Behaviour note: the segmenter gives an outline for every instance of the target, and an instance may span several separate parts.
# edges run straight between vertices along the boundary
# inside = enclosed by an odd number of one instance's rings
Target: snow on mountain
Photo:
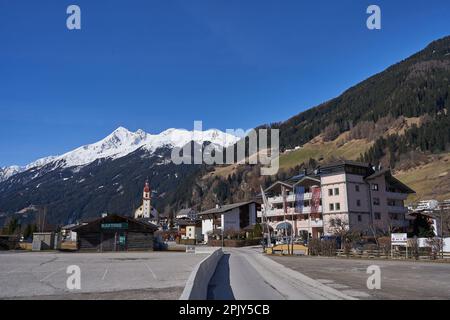
[[[151,152],[155,151],[157,148],[165,146],[172,147],[182,147],[191,141],[199,143],[210,142],[217,145],[226,147],[237,142],[240,138],[215,129],[204,131],[190,131],[182,129],[169,129],[159,134],[153,135],[140,130],[132,132],[122,127],[120,127],[103,139],[95,143],[83,146],[60,156],[52,156],[40,159],[31,163],[24,167],[15,166],[0,168],[0,182],[6,180],[17,173],[49,164],[54,163],[56,167],[70,167],[83,166],[89,164],[98,159],[107,158],[116,159],[125,156],[134,151],[142,147]]]
[[[21,167],[17,166],[9,166],[11,167],[6,167],[0,168],[0,182],[6,180],[10,177],[22,171]]]

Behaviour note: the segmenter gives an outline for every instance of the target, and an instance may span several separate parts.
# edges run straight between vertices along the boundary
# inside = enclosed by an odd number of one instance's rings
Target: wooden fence
[[[383,250],[360,250],[356,249],[351,251],[339,250],[336,251],[336,256],[342,258],[350,258],[373,259],[401,259],[424,260],[435,260],[442,259],[450,261],[450,253],[438,253],[434,254],[430,253],[426,254],[422,253],[418,255],[414,255],[410,252],[408,252],[408,256],[406,258],[406,251],[399,251],[387,252]]]

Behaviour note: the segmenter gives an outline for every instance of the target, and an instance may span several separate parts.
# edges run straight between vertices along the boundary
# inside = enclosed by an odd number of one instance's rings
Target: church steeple
[[[146,218],[151,218],[151,189],[149,185],[148,178],[145,183],[144,189],[143,192],[143,217]]]
[[[150,200],[151,198],[151,189],[149,185],[148,178],[145,183],[145,186],[143,192],[143,199],[146,200],[146,199]]]

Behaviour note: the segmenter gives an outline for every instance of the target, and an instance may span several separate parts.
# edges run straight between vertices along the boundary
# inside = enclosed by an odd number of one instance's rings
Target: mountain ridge
[[[158,134],[150,134],[140,129],[135,132],[130,131],[124,127],[120,126],[110,134],[99,141],[76,148],[59,156],[52,156],[41,158],[25,166],[16,166],[16,165],[0,168],[0,182],[4,181],[18,173],[53,163],[58,167],[69,168],[67,167],[85,166],[99,159],[109,158],[114,159],[120,158],[142,148],[150,152],[165,146],[172,147],[182,147],[192,141],[198,143],[209,142],[221,146],[227,147],[237,142],[239,138],[228,133],[225,133],[217,129],[211,129],[203,131],[190,131],[183,129],[170,128]]]
[[[450,146],[450,36],[430,43],[425,49],[348,89],[341,95],[316,107],[304,111],[287,120],[263,127],[280,129],[280,148],[282,152],[288,149],[295,150],[281,155],[282,170],[275,176],[260,176],[259,165],[241,165],[230,171],[224,176],[211,174],[218,166],[175,165],[171,163],[169,149],[164,147],[151,151],[141,148],[116,159],[110,156],[80,167],[66,168],[55,159],[42,167],[15,174],[7,181],[0,182],[0,214],[11,215],[31,205],[48,205],[50,218],[58,222],[70,221],[74,218],[94,216],[106,211],[129,215],[140,202],[143,183],[148,176],[152,189],[158,193],[153,202],[158,210],[172,213],[182,208],[191,207],[199,211],[213,207],[218,203],[223,204],[251,199],[259,192],[260,186],[267,186],[277,180],[284,180],[304,169],[312,169],[324,161],[330,161],[337,156],[348,157],[393,168],[397,166],[408,183],[413,185],[417,180],[413,168],[422,166],[421,185],[431,170],[438,167],[444,172],[437,172],[434,182],[438,183],[447,177]],[[133,148],[140,145],[145,135],[139,130],[131,134],[120,129],[116,136],[110,136],[105,148],[114,147],[122,134],[131,136],[127,140]],[[428,185],[420,193],[420,197],[444,195],[443,189]],[[432,160],[440,166],[426,164]],[[165,135],[170,135],[174,132],[169,129]],[[316,139],[318,143],[306,145]],[[60,166],[53,170],[52,165]],[[218,132],[211,132],[212,137]]]

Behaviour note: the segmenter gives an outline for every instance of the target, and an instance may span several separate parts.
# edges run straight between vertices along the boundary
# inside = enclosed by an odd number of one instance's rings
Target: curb
[[[216,269],[217,265],[219,261],[223,256],[223,252],[221,248],[215,250],[207,257],[197,264],[192,272],[189,277],[185,287],[179,299],[180,300],[206,300],[207,298],[208,285]]]
[[[246,257],[253,259],[258,265],[256,269],[264,267],[270,270],[275,270],[279,273],[280,279],[284,275],[287,279],[291,279],[291,281],[299,283],[308,288],[310,292],[316,295],[325,299],[334,300],[359,300],[356,298],[348,295],[333,288],[321,283],[316,280],[309,277],[297,271],[291,269],[271,259],[264,255],[260,255],[256,253],[252,254],[251,253]],[[298,299],[295,297],[290,297],[287,299]]]

